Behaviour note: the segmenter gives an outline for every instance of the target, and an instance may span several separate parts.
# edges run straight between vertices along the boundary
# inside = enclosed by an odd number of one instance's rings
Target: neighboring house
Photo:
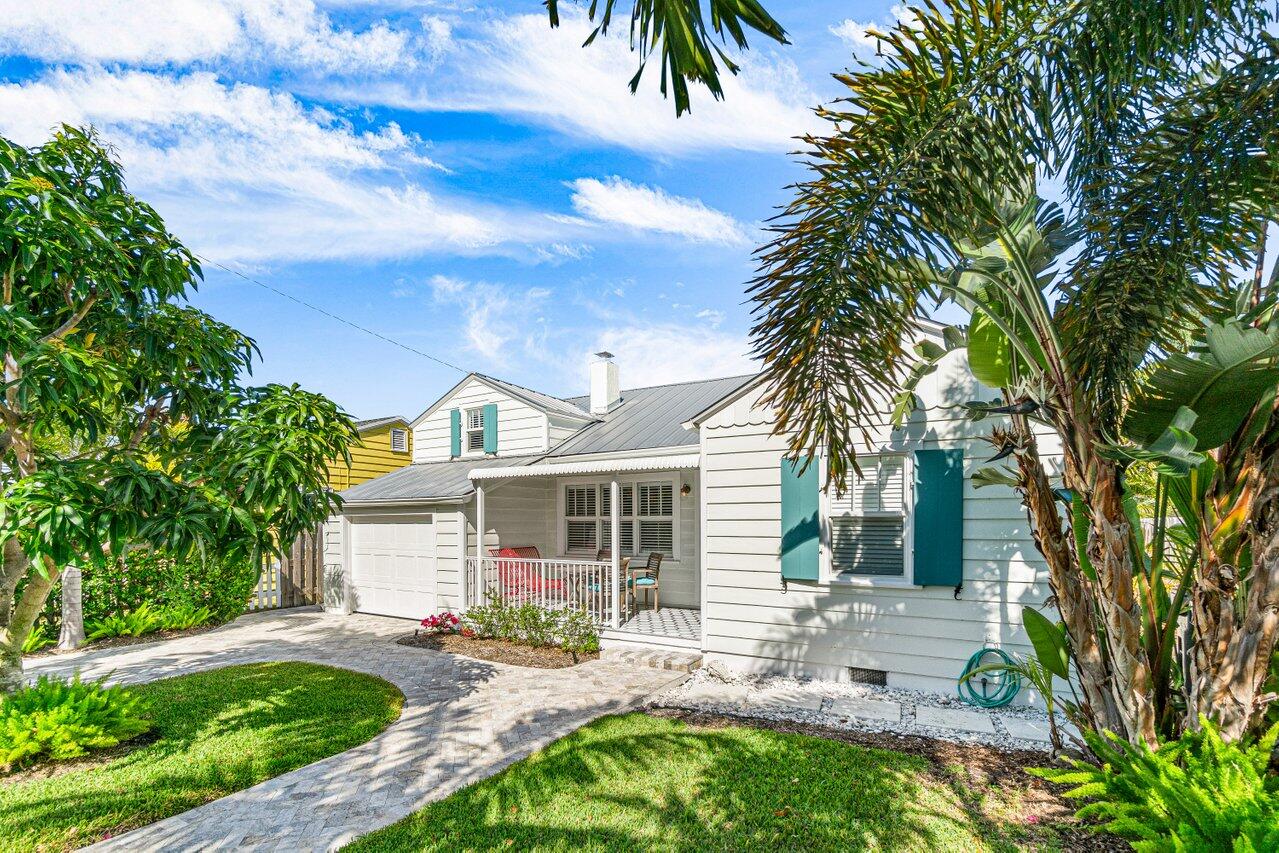
[[[949,691],[969,654],[987,644],[1028,653],[1020,607],[1042,604],[1048,594],[1047,577],[1016,494],[1004,486],[974,491],[968,476],[992,450],[982,438],[989,424],[972,425],[949,405],[991,395],[974,382],[958,352],[920,384],[921,411],[901,431],[868,423],[871,445],[858,457],[864,474],[844,496],[822,491],[818,463],[802,471],[790,462],[755,377],[747,376],[619,391],[617,367],[607,355],[592,366],[590,395],[563,400],[478,374],[469,375],[414,421],[414,464],[345,491],[345,514],[329,522],[326,540],[326,607],[416,618],[441,610],[465,608],[493,589],[525,600],[585,607],[602,623],[602,642],[692,648],[741,670],[790,672]],[[625,598],[621,559],[634,553],[632,569],[654,551],[666,555],[659,572],[661,612],[635,612]]]
[[[403,417],[392,416],[358,421],[355,425],[360,440],[350,448],[350,465],[343,460],[336,460],[328,466],[329,486],[338,492],[409,465],[412,460],[413,436],[409,423]]]

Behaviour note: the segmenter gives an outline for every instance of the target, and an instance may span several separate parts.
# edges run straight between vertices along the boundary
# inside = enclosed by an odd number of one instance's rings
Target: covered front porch
[[[470,473],[476,496],[469,510],[471,530],[466,542],[466,598],[472,604],[498,596],[515,603],[530,603],[549,608],[572,607],[586,611],[601,628],[601,640],[701,649],[698,483],[699,454],[686,452],[625,458],[542,461],[530,464],[475,469]]]

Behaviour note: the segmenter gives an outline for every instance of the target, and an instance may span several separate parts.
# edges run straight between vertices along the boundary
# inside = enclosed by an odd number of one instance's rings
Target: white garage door
[[[418,619],[434,613],[436,605],[436,569],[435,530],[432,515],[378,516],[355,517],[351,518],[351,579],[355,610],[360,612]]]

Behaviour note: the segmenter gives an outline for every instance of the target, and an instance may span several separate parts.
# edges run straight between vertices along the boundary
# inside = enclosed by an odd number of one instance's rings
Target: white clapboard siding
[[[886,670],[890,685],[951,692],[969,654],[988,644],[1024,654],[1030,651],[1020,617],[1023,606],[1041,606],[1050,593],[1045,564],[1035,547],[1024,510],[1014,490],[999,486],[977,490],[964,483],[963,591],[958,601],[949,587],[902,588],[827,581],[789,584],[784,592],[780,580],[780,460],[788,449],[786,439],[772,434],[773,414],[751,391],[711,416],[701,427],[705,500],[703,621],[706,655],[745,670],[801,673],[834,678],[847,678],[849,666]],[[963,448],[969,476],[993,452],[985,440],[990,422],[974,424],[939,406],[944,403],[989,397],[989,392],[976,386],[958,358],[921,383],[920,395],[927,407],[901,432],[871,424],[872,451],[908,453],[925,448]],[[832,498],[832,513],[875,510],[864,490]],[[891,480],[885,498],[899,496],[904,479]],[[1040,449],[1051,460],[1057,446],[1050,437]],[[901,536],[897,530],[883,530],[883,537]]]
[[[445,461],[450,458],[451,446],[450,411],[455,408],[464,411],[481,407],[487,404],[496,404],[498,408],[498,456],[522,455],[545,452],[548,442],[548,419],[542,411],[492,388],[480,380],[472,378],[439,404],[438,408],[414,428],[413,450],[415,463]],[[465,434],[463,440],[463,458],[483,458],[483,452],[466,452]]]

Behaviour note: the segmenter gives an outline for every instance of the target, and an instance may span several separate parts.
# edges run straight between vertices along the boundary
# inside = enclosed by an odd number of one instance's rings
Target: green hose
[[[965,678],[972,672],[980,667],[996,662],[983,660],[989,655],[993,655],[1003,664],[1012,665],[1013,661],[1001,648],[986,647],[970,656],[961,674],[958,686],[959,695],[966,703],[983,708],[995,708],[1004,706],[1010,703],[1019,691],[1021,678],[1017,673],[1007,669],[999,671],[987,672],[972,678]]]

